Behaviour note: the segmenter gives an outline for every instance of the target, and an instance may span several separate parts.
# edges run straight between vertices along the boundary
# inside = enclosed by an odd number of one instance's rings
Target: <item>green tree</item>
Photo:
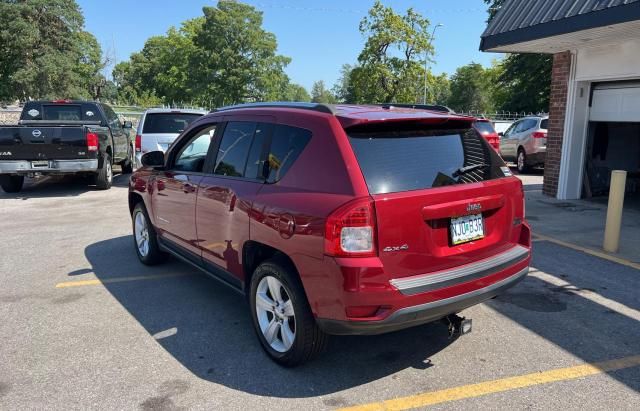
[[[493,83],[496,90],[494,93],[498,98],[496,102],[497,109],[501,110],[535,112],[548,111],[551,79],[552,61],[552,55],[546,54],[509,54],[500,64],[500,74]],[[484,0],[489,6],[489,24],[505,0]]]
[[[451,93],[450,86],[450,82],[447,75],[443,73],[438,76],[433,75],[432,73],[428,73],[427,78],[427,102],[446,105],[450,99]]]
[[[104,66],[100,46],[92,35],[84,31],[84,19],[78,4],[73,0],[5,0],[0,3],[0,100],[39,98],[89,98],[96,84],[101,84],[103,80],[99,73]]]
[[[320,80],[315,82],[312,87],[311,96],[311,101],[315,103],[334,104],[337,102],[335,97],[330,90],[326,88],[324,81]]]
[[[286,87],[285,92],[283,96],[280,100],[284,101],[303,102],[311,102],[311,97],[307,91],[303,86],[297,84],[289,83]]]
[[[342,68],[341,66],[340,76],[338,80],[332,88],[332,92],[338,102],[345,103],[352,103],[353,99],[350,93],[350,80],[352,72],[354,67],[348,64],[343,64]]]
[[[424,58],[433,55],[433,49],[428,31],[429,21],[411,8],[403,15],[396,14],[391,7],[386,7],[378,0],[359,25],[361,33],[367,37],[364,48],[358,57],[358,65],[350,70],[346,91],[341,91],[340,98],[350,100],[356,103],[406,102],[416,102],[421,94],[420,80],[424,78]]]
[[[492,97],[492,90],[490,80],[490,72],[483,68],[480,64],[472,62],[472,63],[458,68],[450,81],[450,88],[451,94],[448,100],[449,107],[456,111],[470,111],[487,112],[493,110]]]
[[[275,36],[262,28],[262,13],[251,6],[237,2],[220,1],[216,7],[203,7],[203,16],[183,22],[180,29],[170,28],[166,35],[150,37],[140,52],[132,54],[129,61],[118,64],[114,69],[113,76],[119,88],[119,96],[122,100],[144,105],[151,103],[179,104],[187,102],[207,106],[218,106],[243,102],[288,99],[311,99],[292,84],[283,69],[291,60],[276,53],[277,47]]]
[[[203,7],[205,20],[195,39],[197,50],[194,60],[194,69],[193,78],[199,89],[198,97],[201,102],[211,101],[215,106],[227,104],[275,99],[282,96],[289,79],[284,72],[284,68],[290,62],[290,58],[276,54],[277,46],[276,36],[262,28],[262,13],[251,6],[237,2],[221,1],[214,7]]]

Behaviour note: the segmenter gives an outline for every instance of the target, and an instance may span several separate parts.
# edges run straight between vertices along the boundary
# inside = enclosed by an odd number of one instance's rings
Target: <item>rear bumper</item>
[[[500,294],[526,277],[530,267],[527,267],[512,275],[488,286],[448,298],[403,308],[396,311],[383,320],[377,321],[346,321],[326,319],[317,319],[318,324],[322,330],[330,334],[343,335],[372,335],[390,332],[434,321],[483,302]]]
[[[96,171],[98,168],[98,159],[81,160],[48,160],[49,166],[33,168],[31,161],[21,160],[6,160],[0,161],[0,174],[23,174],[36,173],[59,174]]]
[[[537,149],[540,150],[545,150],[543,151],[538,151],[528,154],[527,155],[527,162],[529,165],[533,165],[544,164],[546,156],[546,148],[544,149]]]

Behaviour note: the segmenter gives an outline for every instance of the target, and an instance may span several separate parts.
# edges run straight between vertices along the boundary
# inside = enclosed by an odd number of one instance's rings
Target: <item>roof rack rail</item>
[[[257,102],[255,103],[247,103],[227,106],[214,109],[210,112],[217,112],[235,109],[250,108],[292,108],[308,110],[335,115],[336,111],[332,106],[325,104],[301,102]]]
[[[382,104],[373,104],[385,108],[397,107],[400,108],[407,108],[427,110],[434,111],[449,113],[455,113],[453,110],[446,106],[442,105],[418,104],[402,103],[386,103]]]

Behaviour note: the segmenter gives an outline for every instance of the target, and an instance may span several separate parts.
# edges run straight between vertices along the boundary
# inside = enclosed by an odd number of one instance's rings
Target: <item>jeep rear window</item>
[[[145,118],[142,133],[171,133],[178,134],[185,130],[190,123],[202,116],[201,114],[187,113],[148,113]]]
[[[82,120],[82,111],[80,105],[68,105],[42,105],[43,110],[42,117],[43,120],[49,120],[54,121],[58,120],[65,121],[78,121]]]
[[[371,194],[409,191],[449,185],[479,182],[506,176],[501,168],[506,166],[497,154],[474,129],[449,129],[447,130],[411,130],[349,133],[350,141]]]

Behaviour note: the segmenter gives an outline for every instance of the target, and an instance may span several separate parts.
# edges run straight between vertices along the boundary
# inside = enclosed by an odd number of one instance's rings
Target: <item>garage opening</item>
[[[625,206],[640,209],[640,82],[596,83],[592,88],[590,107],[585,169],[585,176],[583,188],[583,197],[592,198],[597,201],[607,201],[611,172],[613,170],[627,170],[627,179],[625,199]]]

